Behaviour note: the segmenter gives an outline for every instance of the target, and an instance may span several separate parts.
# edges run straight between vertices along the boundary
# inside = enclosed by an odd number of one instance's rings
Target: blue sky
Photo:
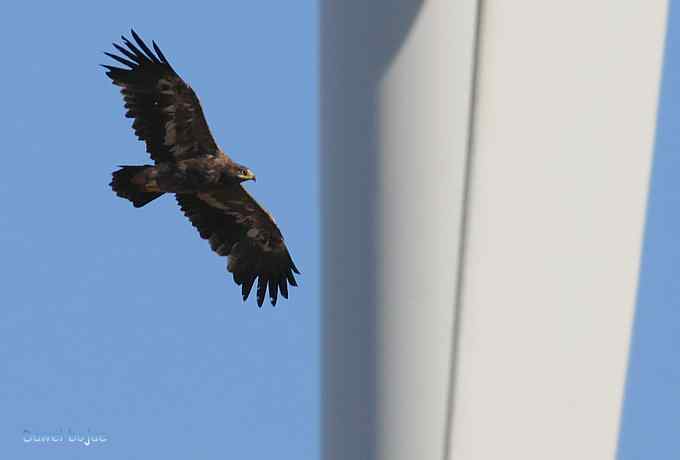
[[[649,198],[635,322],[631,351],[618,457],[623,460],[680,458],[680,275],[680,144],[680,10],[677,3],[671,2],[671,11],[668,22],[665,56],[657,122],[657,135]]]
[[[317,7],[316,1],[268,2],[234,0],[222,2],[191,2],[191,7],[169,7],[167,3],[121,1],[116,4],[16,2],[0,18],[0,35],[3,45],[3,167],[0,171],[0,246],[4,284],[0,294],[0,458],[22,459],[217,458],[267,458],[317,459],[319,444],[319,257]],[[168,196],[138,211],[112,194],[107,185],[115,165],[147,163],[143,145],[133,137],[118,93],[97,66],[108,61],[101,53],[132,26],[148,40],[155,39],[178,71],[198,92],[215,136],[226,151],[256,172],[259,180],[247,188],[276,216],[302,275],[289,300],[259,310],[251,299],[245,306],[225,269],[225,261],[213,254]],[[680,157],[680,9],[671,15],[637,310],[619,452],[621,460],[680,458],[680,279],[675,268],[680,257]],[[95,447],[68,445],[28,445],[21,440],[24,430],[47,432],[59,429],[106,434],[109,442]]]
[[[0,111],[4,149],[0,180],[3,208],[0,214],[0,249],[4,282],[0,298],[0,459],[219,458],[318,459],[319,429],[319,226],[317,140],[317,4],[311,0],[291,2],[230,1],[177,4],[142,2],[13,2],[0,19],[0,39],[3,44],[4,110]],[[253,298],[245,305],[226,270],[226,260],[213,254],[168,196],[140,210],[113,195],[107,184],[116,165],[148,163],[143,143],[137,141],[124,114],[121,96],[97,65],[109,61],[102,53],[133,26],[147,40],[155,39],[181,75],[197,90],[214,134],[223,149],[255,171],[259,180],[247,187],[276,217],[302,275],[289,300],[258,309]],[[109,442],[93,448],[70,445],[24,445],[22,430],[52,431],[58,428],[107,433]]]

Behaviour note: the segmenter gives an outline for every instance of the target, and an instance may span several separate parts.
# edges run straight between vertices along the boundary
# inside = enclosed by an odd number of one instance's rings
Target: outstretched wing
[[[131,32],[137,46],[124,37],[120,37],[127,48],[114,43],[113,45],[123,56],[110,53],[105,54],[129,68],[122,68],[106,65],[107,73],[115,85],[120,86],[127,110],[126,117],[135,119],[132,126],[138,138],[146,143],[147,151],[156,162],[175,161],[205,154],[217,155],[219,150],[209,129],[196,94],[174,71],[157,45],[152,41],[155,55],[134,31]]]
[[[261,307],[268,287],[271,304],[275,306],[279,291],[284,298],[288,298],[288,285],[297,286],[293,273],[299,273],[290,256],[280,231],[271,216],[239,185],[228,189],[212,192],[194,194],[177,194],[177,200],[182,210],[199,232],[202,238],[209,240],[212,249],[221,256],[228,256],[228,270],[233,273],[234,281],[241,286],[244,302],[248,297],[257,278],[257,303]]]

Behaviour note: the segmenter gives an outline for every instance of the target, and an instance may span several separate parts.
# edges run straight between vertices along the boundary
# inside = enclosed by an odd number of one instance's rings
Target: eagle
[[[288,285],[297,286],[294,274],[299,274],[286,246],[281,232],[272,216],[242,186],[243,182],[257,179],[251,169],[234,161],[219,148],[210,131],[198,98],[194,91],[174,70],[156,43],[152,42],[153,52],[135,31],[131,30],[133,42],[122,35],[122,45],[112,43],[120,54],[104,53],[125,67],[102,65],[113,84],[121,88],[127,118],[133,118],[132,128],[139,140],[144,141],[154,165],[122,166],[112,174],[111,187],[118,196],[128,200],[138,209],[164,194],[174,194],[181,210],[217,254],[228,257],[227,270],[232,273],[235,283],[240,286],[244,303],[257,279],[256,297],[258,306],[262,306],[268,289],[271,304],[276,305],[279,291],[284,298],[288,298]]]

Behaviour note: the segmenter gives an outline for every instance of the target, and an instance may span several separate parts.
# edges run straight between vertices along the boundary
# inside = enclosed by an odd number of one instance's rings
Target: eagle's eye
[[[242,169],[240,172],[240,174],[244,176],[248,175],[248,170],[246,169]]]

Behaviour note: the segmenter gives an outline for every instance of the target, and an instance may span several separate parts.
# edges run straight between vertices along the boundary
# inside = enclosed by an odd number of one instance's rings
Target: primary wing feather
[[[120,86],[127,110],[126,117],[135,119],[132,126],[138,138],[146,143],[147,151],[155,162],[175,161],[194,157],[204,154],[219,155],[219,150],[206,122],[199,100],[193,90],[178,76],[156,44],[153,42],[154,53],[133,30],[132,34],[137,46],[126,38],[121,36],[124,46],[113,45],[122,56],[109,53],[105,54],[128,68],[123,68],[106,65],[107,74],[114,84]]]
[[[288,285],[297,286],[294,273],[299,273],[289,254],[281,233],[271,216],[239,185],[228,189],[196,194],[177,194],[177,200],[182,210],[199,232],[202,238],[209,240],[211,247],[217,254],[229,257],[228,270],[233,273],[234,281],[241,286],[244,302],[248,297],[257,279],[256,298],[261,307],[268,289],[271,304],[275,306],[279,291],[284,298],[288,298]]]

